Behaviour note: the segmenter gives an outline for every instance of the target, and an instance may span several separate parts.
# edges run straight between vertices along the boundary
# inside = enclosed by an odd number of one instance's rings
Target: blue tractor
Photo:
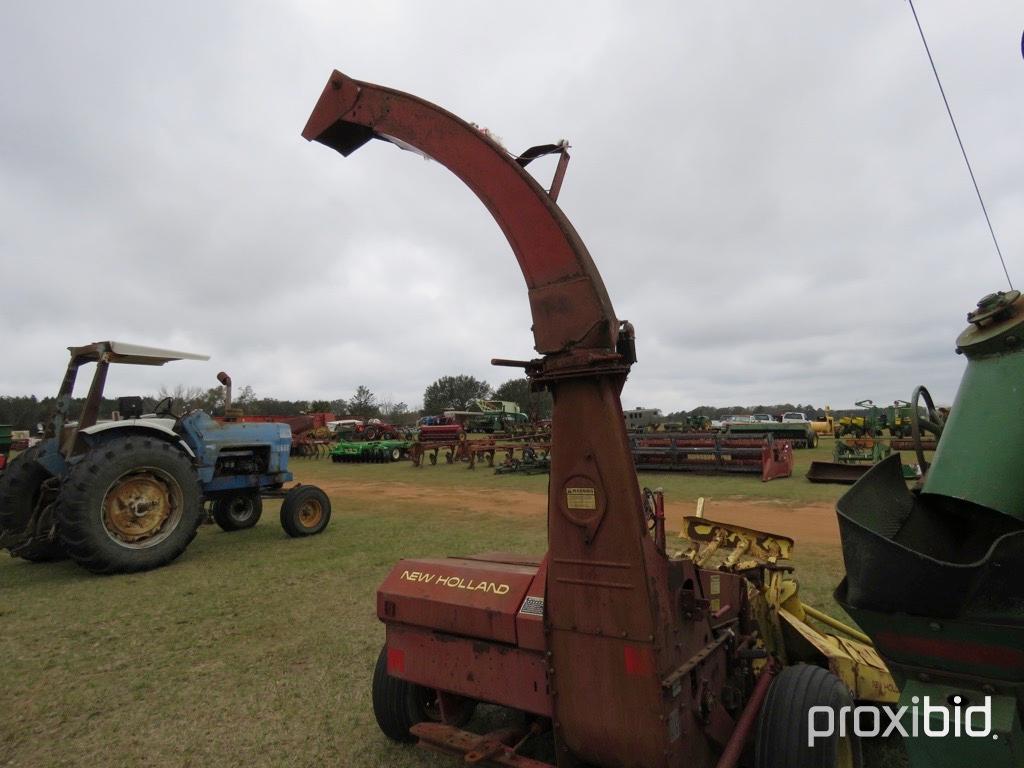
[[[68,557],[95,573],[122,573],[148,570],[169,564],[187,548],[208,511],[225,532],[250,528],[259,521],[264,498],[281,498],[281,525],[290,536],[299,537],[321,533],[330,520],[331,504],[324,491],[312,485],[283,486],[294,479],[287,467],[292,435],[287,424],[219,422],[200,409],[177,415],[172,398],[161,399],[153,413],[144,414],[140,397],[121,398],[116,419],[101,422],[97,417],[110,364],[159,365],[182,359],[207,360],[206,356],[107,341],[70,349],[71,357],[44,440],[13,459],[0,477],[0,545],[12,555],[36,562]],[[86,363],[96,363],[91,387],[76,421],[68,419],[78,369]],[[230,378],[222,373],[219,377],[230,398]]]

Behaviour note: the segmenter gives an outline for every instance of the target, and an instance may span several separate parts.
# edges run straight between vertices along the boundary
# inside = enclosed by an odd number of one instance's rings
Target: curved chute
[[[513,249],[529,289],[536,350],[544,355],[578,348],[615,350],[619,326],[601,277],[577,232],[549,195],[509,153],[483,131],[431,103],[403,92],[355,80],[334,70],[301,135],[332,148],[347,156],[375,137],[420,152],[451,170],[479,197],[499,225]]]

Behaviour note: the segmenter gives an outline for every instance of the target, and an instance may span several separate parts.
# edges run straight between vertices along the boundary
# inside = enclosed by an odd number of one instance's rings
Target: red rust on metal
[[[464,638],[440,633],[427,628],[412,627],[399,623],[387,623],[387,647],[403,651],[403,669],[399,677],[419,685],[456,694],[476,700],[495,703],[548,718],[552,713],[552,700],[548,685],[548,665],[542,652],[525,650],[514,646],[480,641],[467,642]]]
[[[412,734],[418,738],[420,746],[445,754],[461,757],[465,763],[493,768],[554,768],[551,764],[526,757],[517,753],[514,746],[507,744],[517,733],[508,731],[504,731],[483,735],[479,735],[465,731],[452,726],[439,723],[420,723],[411,729]]]
[[[759,712],[772,682],[779,669],[773,661],[769,661],[762,671],[752,694],[743,710],[734,730],[717,763],[715,768],[735,768],[741,756],[745,745],[754,727]]]

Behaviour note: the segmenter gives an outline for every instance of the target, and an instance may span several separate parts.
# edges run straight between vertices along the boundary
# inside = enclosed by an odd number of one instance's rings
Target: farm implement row
[[[812,427],[810,422],[804,423],[753,422],[728,424],[723,433],[736,438],[772,438],[776,441],[785,440],[794,449],[815,448],[818,443],[818,434]]]
[[[925,387],[921,386],[914,391],[910,402],[896,401],[897,405],[905,402],[906,421],[897,421],[895,417],[889,417],[889,429],[895,423],[900,433],[888,436],[837,437],[833,450],[833,462],[812,462],[806,476],[810,482],[852,485],[869,472],[871,468],[894,455],[900,457],[899,450],[914,451],[918,460],[917,464],[900,464],[904,480],[918,480],[929,466],[924,452],[936,450],[945,424],[945,414],[935,407],[929,392]],[[861,401],[862,408],[871,401]],[[904,435],[903,431],[911,433],[909,438]]]
[[[419,440],[412,443],[409,449],[409,456],[414,466],[421,467],[426,463],[436,465],[441,458],[446,464],[467,463],[467,469],[475,469],[478,463],[495,468],[498,473],[516,472],[533,474],[548,471],[548,455],[551,449],[550,436],[545,433],[515,437],[448,440]],[[503,457],[503,462],[498,464],[498,457]]]
[[[760,474],[763,481],[792,476],[794,463],[793,450],[788,440],[777,440],[771,434],[742,436],[719,433],[661,433],[630,436],[630,447],[636,469],[647,471],[672,471],[711,474],[747,473]]]

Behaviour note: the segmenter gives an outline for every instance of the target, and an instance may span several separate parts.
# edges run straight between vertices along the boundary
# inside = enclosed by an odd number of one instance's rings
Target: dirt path
[[[436,506],[442,501],[450,509],[508,515],[541,516],[546,513],[547,497],[542,493],[514,490],[489,491],[428,487],[409,483],[357,482],[342,478],[335,482],[329,481],[318,483],[332,496],[353,496],[363,499],[385,499]],[[707,499],[703,514],[711,519],[775,533],[793,538],[798,543],[839,545],[838,527],[833,504],[827,503],[788,505],[778,502]],[[687,502],[668,502],[666,511],[670,529],[678,529],[684,516],[694,514],[695,505]]]
[[[710,519],[787,536],[799,544],[839,544],[839,529],[833,504],[821,503],[793,505],[767,501],[707,500],[704,507],[704,516]],[[695,504],[666,503],[666,513],[671,527],[677,527],[681,518],[695,513]]]

